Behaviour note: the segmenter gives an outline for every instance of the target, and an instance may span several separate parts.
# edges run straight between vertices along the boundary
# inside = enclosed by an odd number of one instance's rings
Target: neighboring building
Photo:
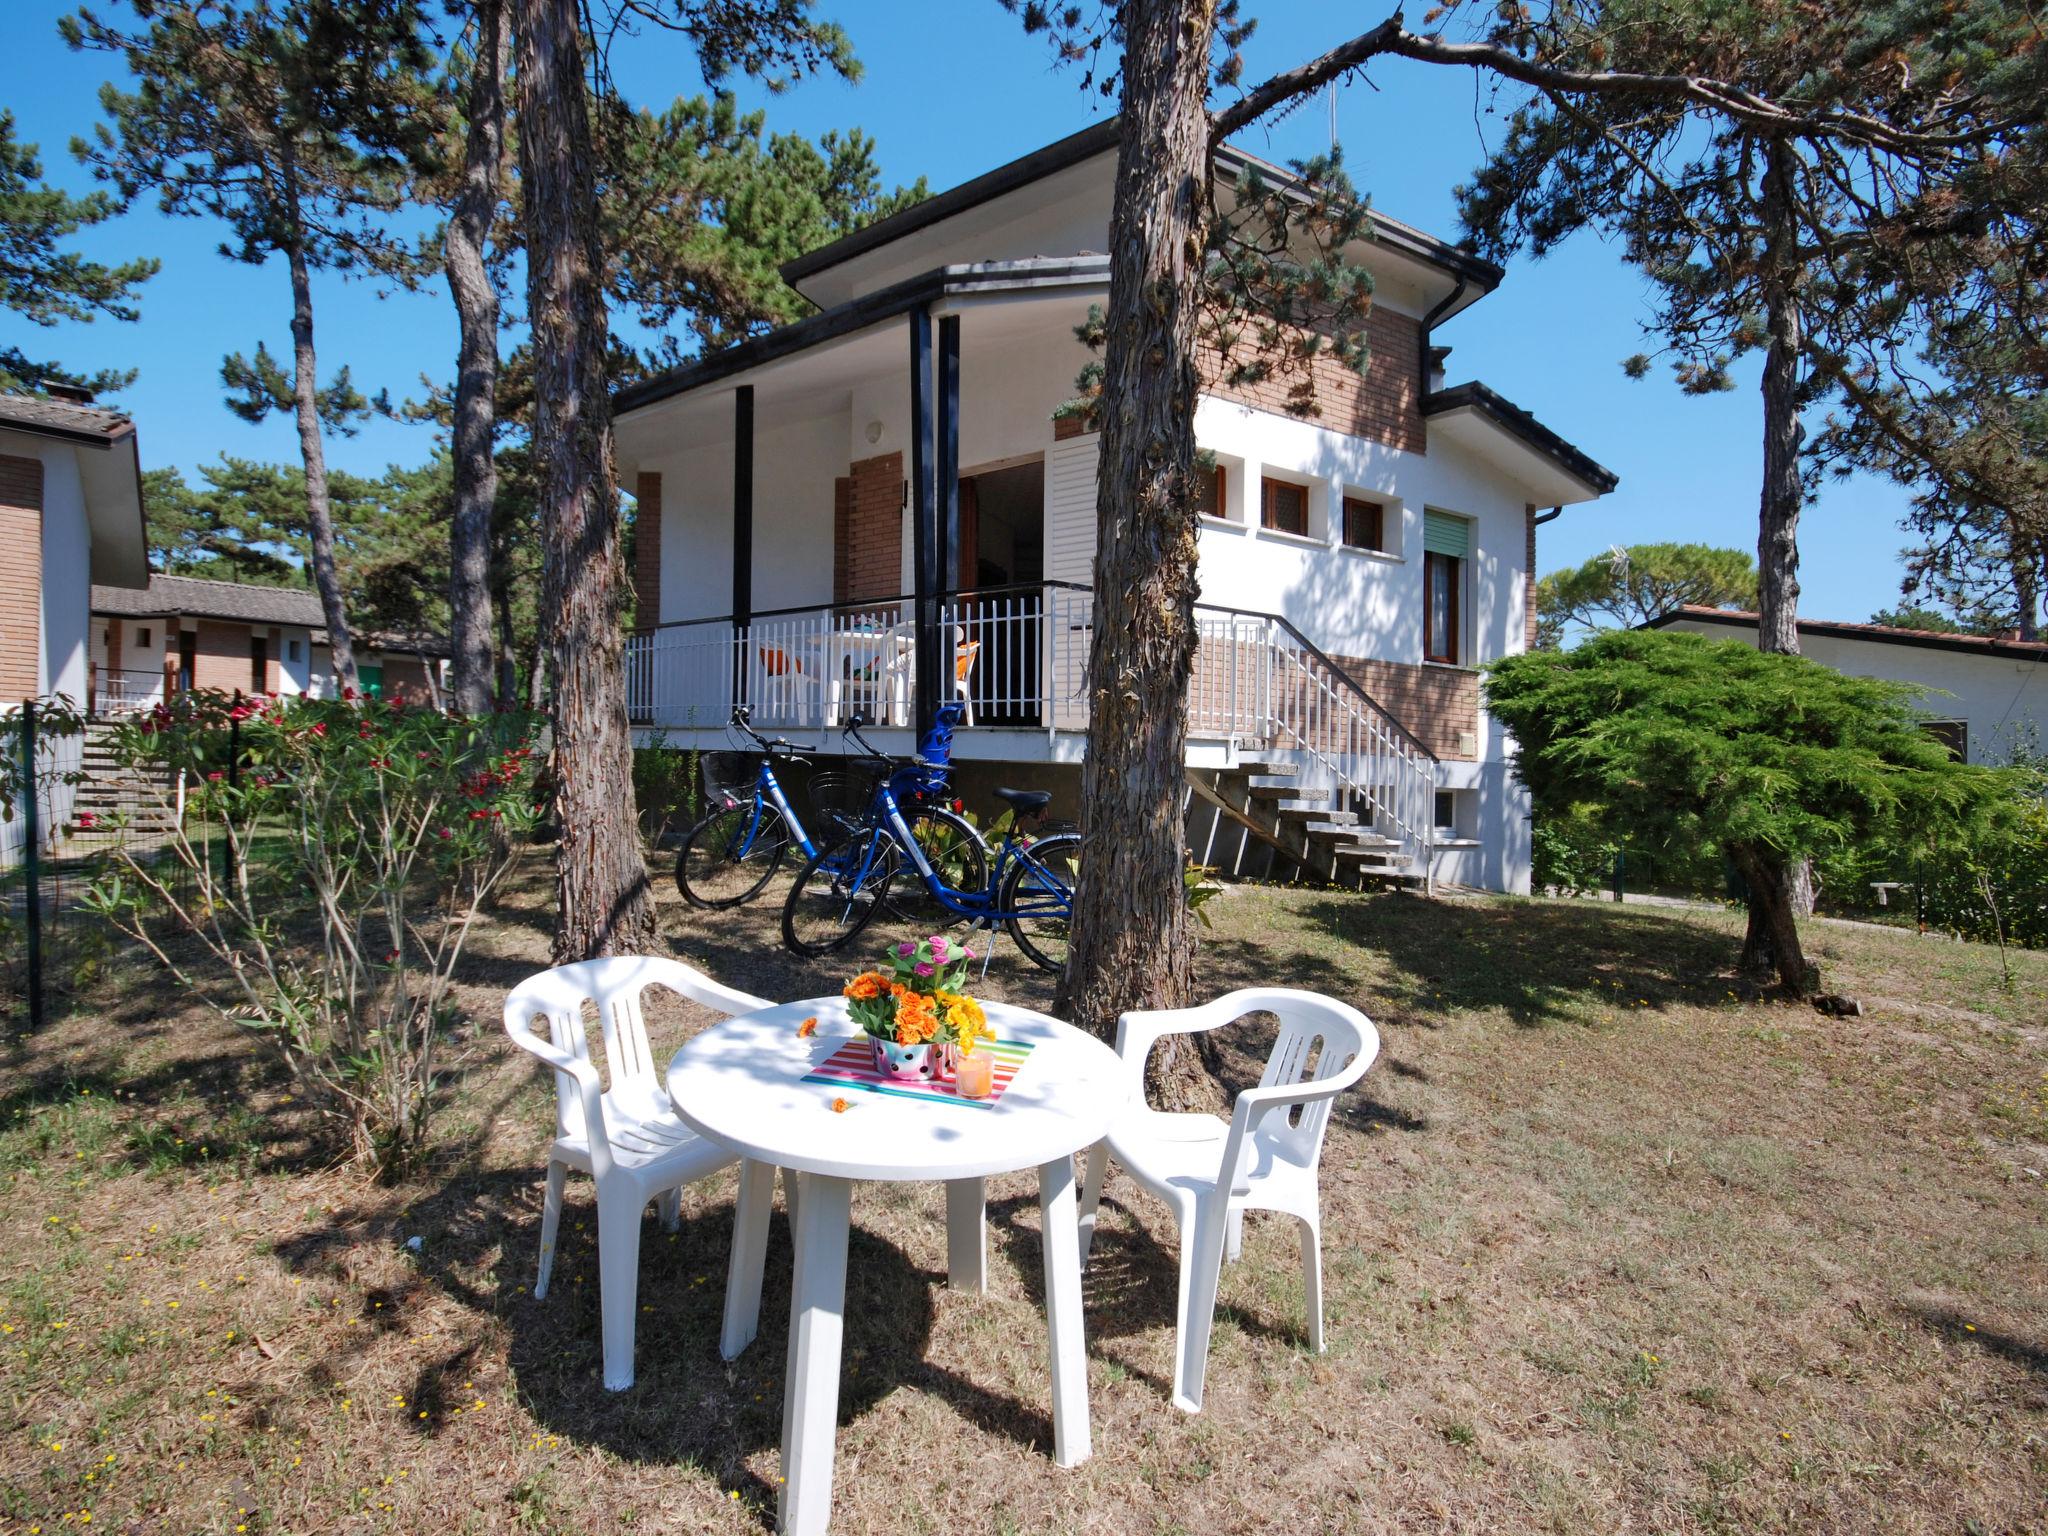
[[[92,713],[117,714],[158,703],[169,693],[198,689],[332,698],[337,692],[322,604],[314,591],[159,574],[150,576],[146,590],[95,585],[92,589]],[[360,634],[355,637],[358,676],[366,693],[405,697],[411,702],[438,703],[448,646],[443,638]]]
[[[57,399],[0,394],[0,708],[17,706],[26,699],[62,695],[82,703],[88,692],[90,591],[96,583],[113,590],[142,587],[149,577],[135,426],[122,414],[93,406],[81,391]]]
[[[1801,655],[1846,674],[1911,683],[1929,690],[1917,703],[1929,717],[1929,730],[1966,762],[1996,764],[2007,761],[2017,745],[2048,746],[2048,642],[2022,641],[2015,635],[1997,638],[1865,624],[1800,620],[1797,624]],[[1753,613],[1688,604],[1649,622],[1644,628],[1670,629],[1756,644],[1759,617]]]
[[[1117,125],[1107,121],[788,263],[782,274],[820,313],[623,391],[615,415],[621,484],[639,498],[635,580],[643,629],[627,652],[629,706],[636,724],[679,745],[716,746],[735,697],[773,728],[827,731],[857,711],[879,720],[878,743],[907,751],[914,721],[957,692],[971,700],[974,725],[954,742],[970,799],[984,778],[1042,784],[1071,810],[1086,742],[1098,436],[1054,415],[1086,359],[1073,330],[1105,296]],[[1482,706],[1478,666],[1531,643],[1536,526],[1558,508],[1605,495],[1616,476],[1480,383],[1446,387],[1430,330],[1497,287],[1501,269],[1377,214],[1374,239],[1347,253],[1375,275],[1369,373],[1320,363],[1320,418],[1287,416],[1280,388],[1230,388],[1217,358],[1205,356],[1195,435],[1215,461],[1199,531],[1202,601],[1188,763],[1197,854],[1234,868],[1267,868],[1261,842],[1322,872],[1372,870],[1524,892],[1529,880],[1529,798],[1511,775],[1512,742]],[[1217,197],[1226,202],[1247,156],[1216,154]]]

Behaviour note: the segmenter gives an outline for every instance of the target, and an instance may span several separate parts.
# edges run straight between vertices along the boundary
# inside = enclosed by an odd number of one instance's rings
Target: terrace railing
[[[95,718],[112,718],[137,712],[162,698],[164,674],[156,670],[119,670],[96,666],[92,669],[89,713]]]
[[[673,729],[720,726],[736,700],[745,700],[762,729],[823,731],[859,715],[882,725],[912,726],[917,642],[908,595],[857,604],[835,604],[758,613],[743,627],[726,617],[667,624],[631,636],[626,655],[629,711],[637,724]],[[1196,611],[1198,643],[1190,692],[1190,734],[1248,748],[1291,752],[1305,760],[1304,788],[1323,788],[1334,811],[1350,812],[1418,857],[1426,854],[1433,828],[1436,760],[1430,750],[1292,624],[1278,615],[1200,604]],[[1087,726],[1087,671],[1093,636],[1092,591],[1076,584],[1049,582],[947,593],[939,601],[939,625],[953,652],[941,670],[947,693],[968,700],[971,725],[1076,730]]]

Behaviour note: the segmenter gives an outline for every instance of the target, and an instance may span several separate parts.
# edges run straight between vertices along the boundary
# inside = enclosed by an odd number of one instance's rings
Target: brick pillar
[[[35,697],[40,691],[43,467],[40,460],[0,455],[0,700],[10,704]]]
[[[660,473],[641,472],[636,481],[635,559],[633,573],[637,628],[650,628],[660,622],[660,571],[662,510]]]
[[[850,502],[846,528],[845,556],[847,600],[856,602],[898,595],[902,580],[902,511],[904,504],[903,456],[899,451],[854,462],[850,467]]]
[[[1526,560],[1524,582],[1525,612],[1525,650],[1533,651],[1537,647],[1538,621],[1536,598],[1537,574],[1536,568],[1537,550],[1537,508],[1532,504],[1525,504],[1526,542]]]
[[[835,604],[852,601],[851,576],[851,540],[853,493],[853,480],[849,475],[834,479],[833,506],[833,593]]]

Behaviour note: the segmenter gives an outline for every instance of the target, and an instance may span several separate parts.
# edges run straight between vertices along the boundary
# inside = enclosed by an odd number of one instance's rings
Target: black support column
[[[938,530],[936,565],[939,595],[957,590],[961,583],[957,564],[961,548],[959,480],[960,327],[958,315],[947,315],[939,320],[936,387]],[[941,684],[950,684],[951,643],[943,647]]]
[[[741,384],[735,391],[732,545],[732,621],[735,631],[733,691],[735,704],[746,703],[747,645],[739,636],[751,623],[753,534],[754,448],[754,386]]]
[[[931,316],[921,307],[910,312],[912,534],[914,623],[916,647],[915,692],[916,726],[920,736],[931,726],[939,699],[937,597],[939,591],[937,505],[935,486]]]

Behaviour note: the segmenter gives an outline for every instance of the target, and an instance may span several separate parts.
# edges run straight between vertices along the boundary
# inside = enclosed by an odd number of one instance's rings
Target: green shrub
[[[405,708],[401,701],[232,700],[216,694],[188,694],[112,732],[111,750],[180,814],[161,848],[118,839],[87,904],[149,949],[182,985],[275,1050],[304,1098],[338,1127],[351,1153],[384,1176],[406,1172],[426,1150],[446,1030],[454,1015],[452,978],[479,906],[511,867],[539,817],[533,789],[535,718],[518,712],[473,719]]]

